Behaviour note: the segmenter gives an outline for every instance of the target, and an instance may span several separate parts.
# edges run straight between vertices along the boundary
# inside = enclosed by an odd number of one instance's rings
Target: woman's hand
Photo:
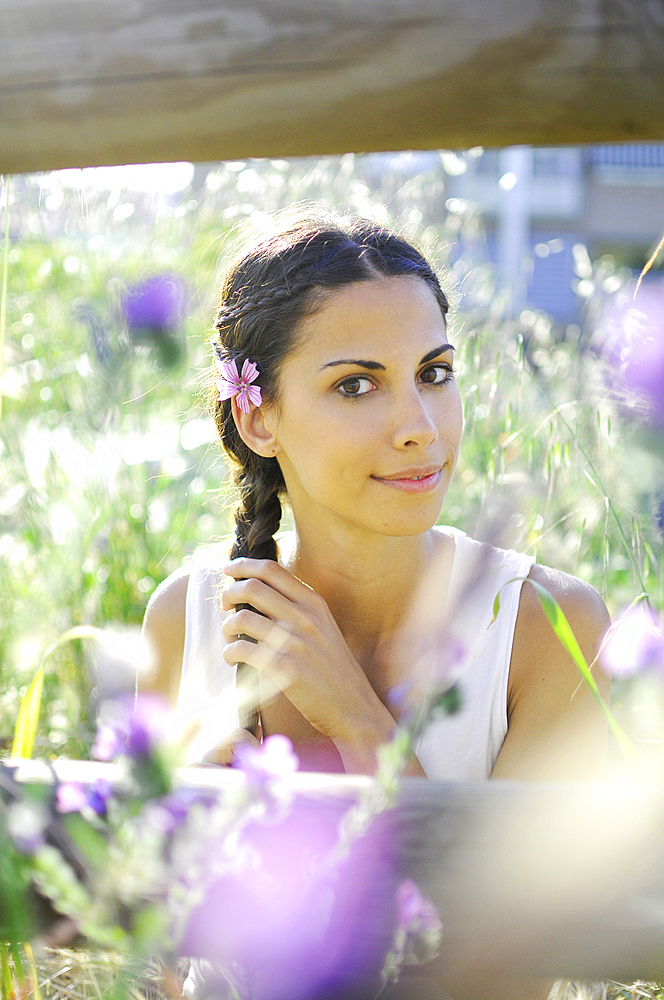
[[[349,648],[325,601],[314,591],[274,561],[241,558],[233,561],[223,571],[234,579],[222,594],[222,609],[232,612],[224,622],[222,630],[227,643],[223,653],[228,664],[247,663],[276,684],[296,708],[313,727],[334,742],[348,771],[374,771],[376,747],[389,739],[394,728],[394,720],[379,699]],[[232,611],[236,606],[247,603],[256,610]],[[242,634],[250,636],[256,643],[237,638]]]

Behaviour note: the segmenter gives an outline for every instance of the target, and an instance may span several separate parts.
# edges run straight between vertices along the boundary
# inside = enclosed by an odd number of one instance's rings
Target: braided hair
[[[247,358],[258,365],[263,402],[276,403],[280,395],[279,376],[282,363],[295,346],[300,323],[321,305],[327,293],[352,284],[384,277],[411,276],[422,279],[432,291],[445,317],[449,305],[436,274],[422,253],[397,233],[369,220],[349,215],[340,216],[323,209],[310,210],[276,217],[281,229],[249,248],[230,269],[222,288],[211,341],[216,357],[222,361],[234,360],[239,370]],[[281,520],[281,497],[285,492],[285,482],[277,458],[256,455],[242,440],[235,425],[230,400],[215,400],[213,413],[224,450],[236,465],[235,484],[240,495],[235,517],[235,539],[229,556],[277,559],[275,536]]]

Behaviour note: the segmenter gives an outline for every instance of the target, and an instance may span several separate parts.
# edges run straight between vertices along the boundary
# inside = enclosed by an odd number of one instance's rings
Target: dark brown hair
[[[294,348],[300,323],[320,306],[327,293],[351,284],[383,277],[411,276],[420,278],[430,287],[445,317],[449,305],[436,274],[421,252],[398,234],[370,220],[348,215],[341,216],[322,209],[308,210],[276,218],[282,228],[254,245],[233,264],[223,284],[211,344],[219,360],[235,360],[239,371],[247,358],[260,368],[258,381],[264,402],[273,403],[279,399],[279,372],[284,360]],[[280,494],[285,493],[285,484],[277,459],[260,457],[242,441],[233,419],[230,400],[214,402],[214,416],[224,449],[236,465],[235,482],[241,498],[235,515],[235,539],[230,557],[278,558],[274,537],[281,520]]]

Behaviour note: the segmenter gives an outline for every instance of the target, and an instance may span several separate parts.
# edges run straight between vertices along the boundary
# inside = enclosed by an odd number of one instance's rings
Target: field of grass
[[[604,338],[617,335],[610,316],[633,295],[634,275],[578,253],[579,279],[592,284],[580,322],[566,328],[530,308],[513,317],[487,260],[481,215],[473,203],[446,202],[445,156],[421,170],[405,153],[387,164],[375,156],[237,163],[198,167],[176,191],[124,189],[112,175],[98,175],[94,185],[77,172],[5,178],[0,191],[0,234],[8,232],[0,256],[5,268],[0,376],[0,747],[10,746],[19,703],[50,644],[74,625],[138,626],[151,591],[197,547],[228,532],[230,504],[225,469],[200,389],[208,363],[208,341],[219,279],[241,223],[263,226],[266,213],[309,198],[395,224],[424,246],[439,264],[454,305],[451,326],[466,421],[460,464],[440,520],[500,545],[533,552],[539,560],[587,579],[602,593],[613,616],[644,591],[659,609],[663,603],[661,508],[664,500],[661,442],[644,437],[638,410],[599,349]],[[44,700],[35,753],[86,758],[94,735],[88,650],[77,642],[58,647],[46,660]],[[139,341],[128,327],[122,306],[128,289],[161,274],[176,275],[185,289],[185,308],[180,326]],[[40,964],[43,997],[102,997],[112,990],[117,969],[111,960],[56,952]],[[662,997],[660,987],[615,985],[585,989],[570,986],[561,998]],[[622,716],[638,728],[639,705],[625,700]],[[467,155],[466,168],[472,171],[477,154]]]
[[[372,216],[400,227],[432,253],[443,272],[453,301],[452,338],[459,346],[459,376],[466,422],[461,459],[441,520],[499,544],[527,550],[544,562],[590,580],[615,614],[643,590],[662,605],[662,543],[658,516],[664,488],[660,458],[644,446],[634,411],[596,348],[611,308],[631,295],[633,275],[616,271],[609,259],[592,262],[579,255],[579,277],[592,282],[594,293],[584,299],[583,323],[566,328],[529,309],[512,318],[505,296],[496,289],[477,205],[453,201],[445,208],[445,157],[421,170],[405,153],[388,164],[374,156],[236,163],[196,169],[180,191],[126,190],[99,174],[96,187],[76,171],[5,179],[1,195],[0,234],[7,228],[3,395],[0,422],[0,740],[10,739],[19,701],[49,644],[73,625],[139,624],[151,590],[197,546],[228,532],[226,473],[200,391],[217,285],[239,223],[263,224],[266,213],[308,198]],[[89,683],[85,651],[71,643],[50,656],[37,750],[40,754],[86,756],[90,742]],[[157,334],[151,343],[132,338],[121,309],[127,289],[164,272],[179,276],[186,290],[184,319],[173,335],[176,362],[169,367]]]

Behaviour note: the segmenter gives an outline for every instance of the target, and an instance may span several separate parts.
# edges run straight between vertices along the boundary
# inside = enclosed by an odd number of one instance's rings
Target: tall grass
[[[443,521],[502,544],[533,552],[538,559],[593,582],[614,612],[643,590],[662,603],[662,539],[656,513],[662,493],[662,474],[655,458],[643,448],[622,400],[607,385],[599,357],[592,348],[597,316],[609,298],[627,294],[629,276],[621,272],[610,296],[603,291],[610,265],[605,259],[591,266],[597,294],[586,300],[583,323],[566,328],[530,309],[511,319],[505,296],[496,289],[477,205],[446,199],[445,157],[433,155],[420,159],[405,154],[386,159],[375,155],[284,161],[250,161],[197,169],[190,184],[175,195],[82,186],[73,173],[17,176],[5,188],[4,218],[6,279],[1,321],[6,327],[0,443],[0,736],[8,747],[19,703],[47,647],[67,630],[80,624],[139,623],[149,594],[195,547],[228,531],[226,476],[198,390],[220,272],[239,222],[263,223],[266,213],[308,198],[394,224],[425,246],[443,267],[455,307],[451,338],[457,345],[466,424],[460,464],[443,512]],[[44,675],[44,710],[36,741],[36,753],[85,756],[90,742],[89,682],[83,649],[68,643],[50,657]],[[157,351],[131,340],[121,314],[122,289],[160,271],[177,272],[187,282],[186,357],[176,368],[163,368]],[[476,153],[465,157],[468,171],[476,165]]]

